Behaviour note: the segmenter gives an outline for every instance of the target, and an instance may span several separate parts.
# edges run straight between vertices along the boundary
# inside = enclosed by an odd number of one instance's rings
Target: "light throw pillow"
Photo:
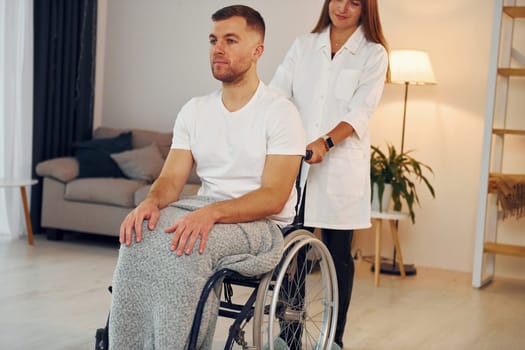
[[[78,176],[79,170],[78,161],[73,157],[61,157],[57,158],[51,159],[38,163],[36,167],[36,173],[41,176],[48,176],[56,179],[64,183],[66,183],[74,179]]]
[[[111,158],[116,162],[123,173],[128,178],[149,183],[153,182],[160,174],[164,161],[156,144],[153,143],[148,146],[141,148],[118,153],[111,154]]]

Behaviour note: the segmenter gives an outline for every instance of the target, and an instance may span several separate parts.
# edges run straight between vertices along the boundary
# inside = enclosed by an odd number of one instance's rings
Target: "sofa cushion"
[[[132,148],[131,139],[131,132],[127,132],[111,138],[95,139],[74,144],[75,157],[77,158],[79,165],[79,178],[108,177],[124,177],[124,175],[115,161],[110,156],[111,153],[123,152]]]
[[[149,183],[151,183],[160,175],[164,161],[155,143],[142,148],[111,154],[111,158],[117,163],[121,170],[128,178]]]
[[[135,193],[134,196],[134,205],[137,206],[145,199],[150,190],[151,186],[148,185],[138,189]]]
[[[125,131],[132,131],[132,147],[136,149],[144,147],[152,143],[156,143],[163,157],[166,158],[170,150],[172,141],[172,132],[161,132],[138,129],[124,129],[104,127],[98,127],[94,132],[94,138],[103,138],[114,137]]]
[[[135,203],[134,201],[135,206],[139,205],[146,197],[149,191],[151,186],[145,186],[140,188],[135,192],[134,199]],[[191,196],[197,195],[198,189],[199,191],[200,185],[198,184],[186,184],[183,188],[180,197]]]
[[[144,183],[139,182],[122,178],[88,178],[86,179],[79,179],[69,182],[66,186],[64,197],[66,200],[106,204],[131,208],[134,207],[134,193],[140,188],[144,186]]]

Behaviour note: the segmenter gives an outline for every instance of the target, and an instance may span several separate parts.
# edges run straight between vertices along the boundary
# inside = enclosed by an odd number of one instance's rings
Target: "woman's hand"
[[[328,150],[325,142],[322,138],[318,138],[318,139],[307,145],[306,150],[309,150],[313,152],[312,156],[309,160],[305,160],[307,164],[312,164],[321,163],[323,160]]]
[[[148,220],[148,229],[152,231],[155,227],[159,218],[160,212],[158,206],[151,200],[147,199],[142,202],[132,211],[128,214],[120,226],[119,239],[121,244],[131,245],[134,229],[136,236],[136,243],[140,242],[142,239],[142,225],[144,220]]]

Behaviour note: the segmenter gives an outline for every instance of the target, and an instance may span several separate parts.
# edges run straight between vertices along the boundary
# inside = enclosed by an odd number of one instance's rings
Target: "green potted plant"
[[[417,194],[415,181],[424,183],[434,198],[435,196],[434,188],[423,172],[426,170],[433,174],[433,170],[427,165],[415,159],[410,155],[411,151],[407,151],[402,153],[398,153],[393,145],[388,144],[388,156],[375,146],[371,146],[371,163],[370,172],[372,188],[372,199],[374,196],[374,184],[377,184],[377,193],[380,203],[382,202],[382,197],[385,190],[385,184],[390,184],[392,187],[392,193],[393,209],[400,212],[402,208],[402,199],[406,202],[411,219],[414,224],[415,220],[415,214],[413,208],[414,203],[419,204],[419,199]]]

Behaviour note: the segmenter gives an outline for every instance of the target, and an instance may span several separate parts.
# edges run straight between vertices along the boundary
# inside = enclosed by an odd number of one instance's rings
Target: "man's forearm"
[[[168,155],[160,175],[154,182],[145,200],[149,201],[155,205],[160,209],[167,207],[170,204],[177,201],[188,178],[193,165],[193,158],[191,152],[187,150],[177,149],[171,149]]]
[[[281,200],[276,190],[261,188],[238,198],[214,203],[209,206],[210,213],[214,218],[216,223],[234,223],[255,221],[273,215],[278,214],[283,208],[286,201]]]
[[[184,184],[179,184],[171,179],[164,177],[159,177],[152,185],[150,190],[145,200],[151,201],[160,209],[167,207],[170,204],[178,200],[179,196],[182,191]]]
[[[238,198],[215,203],[210,206],[211,214],[217,220],[214,222],[226,223],[247,222],[256,220],[280,213],[286,204],[294,185],[300,164],[301,160],[301,156],[278,156],[274,155],[268,157],[266,163],[261,187]]]

